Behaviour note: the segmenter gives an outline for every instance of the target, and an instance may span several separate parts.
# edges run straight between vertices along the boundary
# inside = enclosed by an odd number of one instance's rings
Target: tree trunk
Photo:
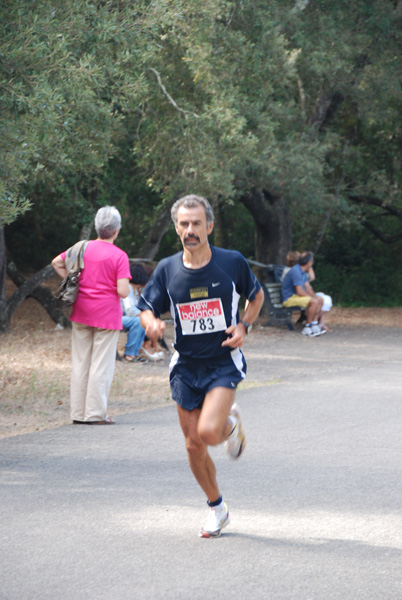
[[[28,280],[25,281],[7,301],[6,305],[0,315],[0,332],[9,329],[12,315],[16,309],[21,303],[28,296],[44,281],[54,274],[54,271],[52,265],[48,265]]]
[[[80,233],[80,241],[83,240],[89,240],[92,232],[93,222],[92,220],[91,222],[86,224],[82,226]]]
[[[6,307],[7,302],[6,301],[5,283],[6,275],[6,249],[4,233],[4,228],[0,226],[0,314],[1,316]]]
[[[268,192],[255,191],[245,196],[241,197],[241,201],[251,213],[255,222],[255,238],[254,243],[256,260],[265,264],[285,264],[286,256],[291,249],[292,238],[290,221],[288,209],[285,204],[282,198],[274,196]]]
[[[331,91],[326,91],[318,98],[315,104],[314,109],[307,123],[312,127],[312,139],[315,140],[319,133],[323,129],[334,114],[344,99],[340,93]]]
[[[157,213],[152,227],[144,243],[139,252],[140,258],[154,259],[159,249],[159,246],[164,234],[168,228],[171,222],[171,217],[170,212],[172,208],[168,205],[164,205]]]
[[[227,232],[224,210],[222,199],[218,197],[218,199],[211,201],[212,206],[214,214],[214,219],[213,242],[215,246],[225,248],[228,246],[227,239],[226,230]]]
[[[62,311],[55,306],[55,298],[51,291],[48,287],[43,287],[39,285],[27,296],[31,297],[40,302],[54,322],[59,324],[66,328],[72,327],[70,321]],[[14,263],[12,262],[7,265],[7,273],[10,279],[19,287],[26,283],[27,280],[19,273]],[[45,272],[49,272],[49,277],[53,275],[53,269]]]

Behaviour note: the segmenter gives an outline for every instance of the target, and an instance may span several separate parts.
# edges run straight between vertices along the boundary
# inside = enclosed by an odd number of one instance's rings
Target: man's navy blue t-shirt
[[[245,258],[237,251],[221,249],[211,246],[212,254],[210,262],[200,269],[190,269],[184,266],[182,251],[168,258],[161,260],[145,289],[137,305],[140,310],[151,310],[157,318],[169,311],[174,321],[175,335],[174,347],[182,357],[205,359],[222,357],[229,354],[232,349],[220,345],[228,337],[225,331],[230,325],[235,325],[238,321],[238,309],[240,297],[244,296],[250,301],[254,300],[261,286],[252,272]]]

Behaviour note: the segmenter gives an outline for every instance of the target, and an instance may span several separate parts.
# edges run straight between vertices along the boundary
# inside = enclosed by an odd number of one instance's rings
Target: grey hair
[[[95,219],[95,228],[98,235],[101,239],[106,239],[111,238],[116,229],[120,230],[121,226],[121,216],[118,210],[113,206],[104,206],[98,210]]]
[[[180,207],[190,208],[194,208],[198,206],[203,206],[205,210],[206,216],[207,225],[214,222],[214,216],[212,208],[208,200],[201,196],[191,194],[183,197],[176,201],[173,205],[171,209],[171,217],[175,225],[177,225],[177,219],[178,211]]]
[[[310,251],[306,251],[301,254],[298,263],[300,264],[299,265],[303,266],[307,264],[309,262],[314,261],[314,253]]]

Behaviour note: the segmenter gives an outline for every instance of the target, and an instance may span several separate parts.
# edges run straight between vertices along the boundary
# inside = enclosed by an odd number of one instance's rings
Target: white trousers
[[[101,329],[73,322],[72,327],[72,365],[70,394],[71,416],[72,420],[83,421],[93,421],[104,420],[107,416],[107,401],[114,373],[117,345],[119,334],[118,330]]]
[[[323,301],[322,311],[327,312],[328,310],[329,312],[333,305],[331,296],[325,294],[321,292],[319,292],[315,295],[322,297]]]

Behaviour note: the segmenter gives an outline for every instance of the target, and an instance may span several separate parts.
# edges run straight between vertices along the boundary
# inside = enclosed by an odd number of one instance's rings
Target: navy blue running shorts
[[[236,390],[238,384],[245,378],[247,367],[243,354],[239,349],[235,349],[225,357],[206,359],[193,359],[183,358],[176,353],[171,360],[170,383],[173,400],[184,409],[191,411],[196,408],[201,408],[206,394],[215,387],[223,387]]]

